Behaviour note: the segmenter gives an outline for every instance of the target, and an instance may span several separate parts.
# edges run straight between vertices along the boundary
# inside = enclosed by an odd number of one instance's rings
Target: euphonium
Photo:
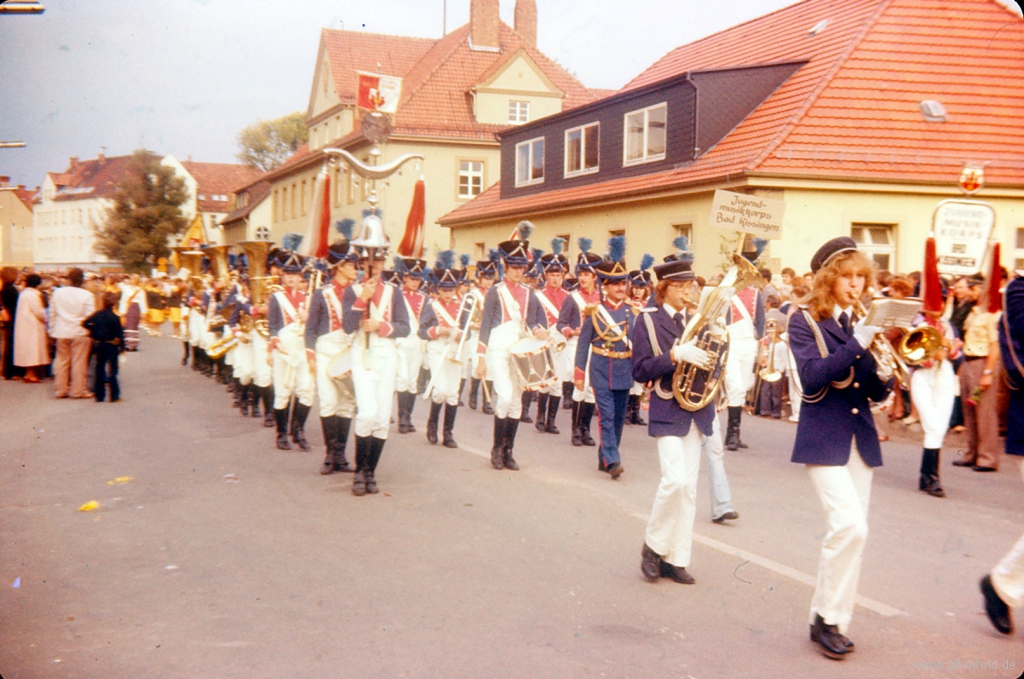
[[[684,362],[678,363],[673,378],[673,395],[682,409],[692,412],[699,410],[712,402],[721,384],[729,348],[729,340],[726,332],[717,321],[724,315],[735,293],[747,287],[764,288],[765,281],[756,268],[742,256],[734,253],[732,266],[719,286],[704,290],[697,308],[676,344],[684,344],[696,338],[698,347],[708,353],[709,366],[703,367]]]

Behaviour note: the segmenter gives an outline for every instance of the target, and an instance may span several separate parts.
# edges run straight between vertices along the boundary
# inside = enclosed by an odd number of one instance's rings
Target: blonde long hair
[[[851,250],[837,255],[815,273],[810,293],[799,302],[807,305],[808,310],[817,322],[831,317],[836,303],[833,293],[835,282],[841,275],[861,273],[867,280],[867,285],[871,285],[874,280],[875,268],[871,260],[862,252],[858,250]]]

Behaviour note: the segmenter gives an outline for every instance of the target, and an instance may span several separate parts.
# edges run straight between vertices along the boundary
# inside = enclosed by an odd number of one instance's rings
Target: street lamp
[[[44,6],[39,2],[30,0],[9,0],[0,5],[0,15],[7,14],[18,14],[22,15],[31,14],[42,14],[45,10]]]

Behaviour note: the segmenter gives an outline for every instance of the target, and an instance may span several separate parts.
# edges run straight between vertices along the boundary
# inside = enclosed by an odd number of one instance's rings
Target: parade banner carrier
[[[942,201],[937,205],[933,215],[933,230],[935,237],[939,273],[957,276],[975,274],[982,268],[995,218],[995,211],[991,205],[980,201],[951,199]]]
[[[778,239],[782,237],[782,225],[785,205],[784,201],[721,190],[715,190],[711,213],[711,223],[717,227],[752,235],[765,239]]]

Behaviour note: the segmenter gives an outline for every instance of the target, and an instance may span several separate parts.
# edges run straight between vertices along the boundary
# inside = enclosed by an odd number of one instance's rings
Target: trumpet
[[[782,373],[775,369],[774,363],[775,347],[778,335],[778,322],[774,319],[770,319],[766,324],[766,329],[769,333],[769,337],[767,349],[767,365],[759,374],[762,380],[768,382],[776,382],[782,378]]]

